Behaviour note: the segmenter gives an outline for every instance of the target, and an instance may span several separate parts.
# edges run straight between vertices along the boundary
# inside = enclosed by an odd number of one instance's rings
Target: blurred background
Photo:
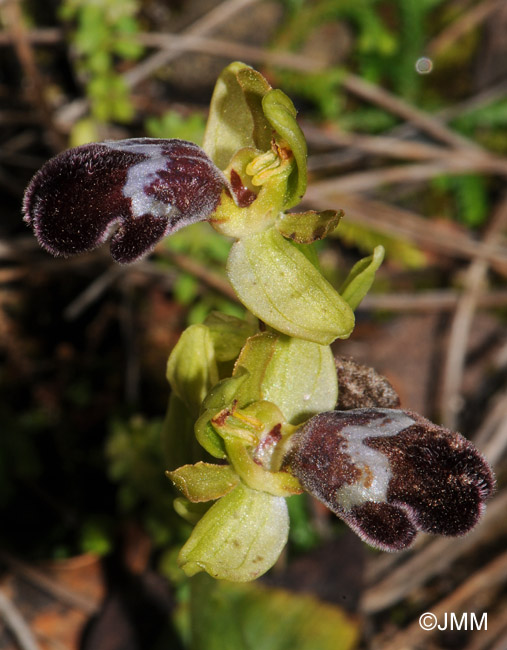
[[[302,207],[343,209],[346,215],[336,232],[318,248],[328,280],[337,286],[353,263],[382,243],[387,255],[371,294],[361,303],[352,339],[334,344],[336,355],[351,356],[387,376],[405,407],[461,432],[474,441],[494,467],[500,484],[479,527],[464,539],[421,537],[410,551],[392,556],[371,550],[326,510],[303,496],[290,498],[291,538],[287,553],[265,579],[239,590],[218,585],[205,633],[191,647],[317,650],[360,648],[501,650],[507,648],[507,492],[505,488],[507,433],[507,247],[507,2],[501,0],[173,0],[1,0],[0,9],[0,648],[126,650],[188,647],[188,589],[174,558],[190,529],[176,516],[160,448],[160,427],[167,406],[166,359],[183,329],[215,310],[243,314],[222,272],[230,243],[203,223],[187,228],[161,243],[150,258],[129,267],[115,267],[105,249],[67,260],[54,259],[41,250],[21,219],[22,194],[33,173],[51,156],[68,147],[98,140],[146,136],[201,141],[214,82],[224,66],[237,59],[251,64],[294,99],[309,146],[310,185]],[[444,612],[488,614],[487,630],[422,630],[418,621],[423,612],[433,612],[444,628]],[[242,639],[253,633],[256,644],[225,642],[231,624]]]

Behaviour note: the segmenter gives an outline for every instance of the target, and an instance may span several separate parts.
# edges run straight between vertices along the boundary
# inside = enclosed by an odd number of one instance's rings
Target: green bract
[[[276,229],[272,229],[243,238],[233,245],[228,259],[227,270],[230,281],[242,303],[256,316],[275,329],[290,336],[308,340],[324,345],[329,344],[337,338],[347,338],[354,328],[354,314],[349,305],[323,277],[304,255],[283,238]]]
[[[216,364],[214,347],[209,329],[202,325],[193,325],[183,332],[178,342],[170,355],[167,366],[167,377],[173,391],[185,404],[190,412],[198,413],[202,402],[209,390],[218,380],[218,370]]]
[[[297,424],[320,412],[334,409],[337,401],[338,391],[337,378],[333,355],[329,347],[271,332],[264,332],[248,339],[236,363],[235,373],[242,369],[248,370],[249,375],[238,391],[239,397],[268,400],[278,406],[286,420],[292,424]]]
[[[384,247],[380,245],[374,249],[374,254],[361,260],[354,265],[340,290],[341,295],[345,299],[352,309],[356,309],[371,287],[375,278],[375,274],[382,262],[384,257]]]
[[[181,550],[178,561],[186,574],[190,576],[203,570],[214,577],[239,582],[252,580],[260,576],[272,566],[287,542],[289,522],[287,506],[284,498],[251,489],[240,483],[236,488],[213,505],[196,525],[191,536]]]

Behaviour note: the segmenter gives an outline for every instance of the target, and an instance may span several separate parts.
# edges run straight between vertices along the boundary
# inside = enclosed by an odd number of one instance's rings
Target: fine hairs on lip
[[[103,244],[116,228],[110,243],[111,256],[119,263],[130,263],[148,254],[162,238],[189,224],[204,220],[215,210],[226,182],[221,172],[197,145],[181,140],[159,140],[141,138],[114,142],[88,144],[65,151],[48,161],[35,175],[26,191],[23,204],[24,220],[31,225],[41,245],[55,256],[67,256],[89,251]]]

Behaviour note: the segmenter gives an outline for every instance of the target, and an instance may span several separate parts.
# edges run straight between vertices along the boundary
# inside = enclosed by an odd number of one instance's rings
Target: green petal
[[[302,213],[280,213],[277,218],[275,226],[284,237],[301,244],[309,244],[317,240],[325,238],[329,233],[334,231],[343,215],[342,211],[327,210],[321,212],[309,211]]]
[[[171,480],[180,492],[191,502],[204,502],[217,499],[222,497],[236,487],[239,481],[239,477],[229,465],[216,465],[204,462],[200,462],[193,465],[185,465],[173,471],[166,472],[166,474]]]
[[[379,245],[374,250],[373,255],[362,259],[354,265],[339,292],[353,310],[355,310],[371,287],[375,278],[375,274],[383,260],[385,252],[383,246]]]
[[[351,334],[354,324],[354,315],[348,304],[322,276],[304,255],[283,238],[275,228],[241,239],[232,246],[227,265],[228,276],[240,300],[250,311],[267,324],[284,334],[326,345],[338,338],[346,338]]]
[[[318,413],[335,409],[338,394],[337,375],[333,357],[330,347],[308,341],[270,332],[264,332],[251,337],[246,343],[236,363],[235,369],[246,368],[249,373],[239,392],[244,401],[266,400],[277,405],[289,423],[298,424]]]
[[[210,332],[206,326],[198,324],[191,326],[184,331],[170,355],[167,365],[167,378],[173,391],[186,405],[192,413],[198,413],[202,402],[212,386],[218,382],[218,375],[213,344]]]
[[[288,145],[293,154],[296,165],[289,179],[284,209],[288,209],[299,203],[306,190],[307,180],[307,148],[305,138],[296,120],[297,112],[290,98],[278,89],[267,92],[261,101],[265,115],[274,129]]]
[[[186,574],[190,576],[204,570],[213,577],[238,582],[245,582],[255,579],[264,573],[275,563],[287,541],[289,522],[287,508],[284,497],[276,497],[263,492],[258,492],[240,484],[235,489],[213,505],[195,527],[189,539],[183,547],[178,558],[179,564]]]

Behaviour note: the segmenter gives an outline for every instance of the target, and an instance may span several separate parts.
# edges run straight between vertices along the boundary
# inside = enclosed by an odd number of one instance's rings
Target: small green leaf
[[[354,328],[354,315],[348,304],[322,276],[304,255],[283,238],[275,228],[242,238],[232,246],[227,265],[228,276],[241,302],[256,316],[275,329],[290,336],[315,342],[324,345],[330,344],[335,338],[347,338]]]
[[[271,332],[264,332],[251,337],[246,343],[237,360],[235,369],[246,368],[249,374],[238,393],[244,400],[266,400],[277,405],[289,423],[298,424],[318,413],[335,409],[338,394],[337,375],[331,348],[316,343]]]
[[[355,310],[371,287],[375,278],[375,274],[383,260],[385,252],[383,246],[379,245],[374,250],[373,255],[362,259],[354,265],[339,292],[353,310]]]
[[[279,89],[268,91],[263,97],[262,104],[265,115],[276,132],[286,142],[296,161],[296,165],[289,179],[284,209],[289,209],[300,202],[306,190],[307,180],[307,147],[305,138],[296,120],[297,111],[289,97]]]
[[[261,583],[239,584],[213,581],[207,576],[202,574],[192,579],[191,617],[192,637],[191,650],[352,650],[357,647],[360,635],[360,620],[347,614],[343,609],[333,604],[321,602],[313,596],[265,586]]]
[[[200,324],[190,326],[184,331],[169,357],[167,365],[167,377],[172,389],[188,407],[191,413],[198,414],[202,402],[212,386],[218,382],[218,373],[212,339],[208,328]]]
[[[217,166],[223,170],[228,166],[233,155],[239,150],[246,147],[252,147],[263,150],[269,147],[271,129],[262,112],[262,97],[271,88],[263,76],[252,68],[240,62],[234,62],[225,68],[217,79],[210,106],[210,110],[203,143],[203,148]]]
[[[300,244],[309,244],[317,240],[323,239],[330,233],[334,231],[343,215],[343,211],[338,211],[328,210],[321,212],[309,211],[301,213],[280,213],[277,218],[275,223],[276,227],[283,236]]]
[[[289,522],[287,508],[284,498],[253,490],[240,483],[234,490],[216,502],[196,525],[190,537],[180,552],[178,560],[181,567],[187,575],[191,576],[203,570],[216,578],[239,582],[243,582],[255,579],[264,573],[275,563],[287,541]]]
[[[215,357],[218,362],[226,362],[237,358],[248,337],[254,335],[258,328],[251,322],[229,315],[219,312],[212,312],[203,323],[209,328],[215,351]]]
[[[193,465],[185,465],[173,471],[166,472],[166,474],[171,480],[180,492],[190,501],[194,503],[199,502],[204,502],[217,499],[223,496],[232,490],[238,484],[239,480],[238,476],[229,465],[217,465],[203,462],[199,462]]]

